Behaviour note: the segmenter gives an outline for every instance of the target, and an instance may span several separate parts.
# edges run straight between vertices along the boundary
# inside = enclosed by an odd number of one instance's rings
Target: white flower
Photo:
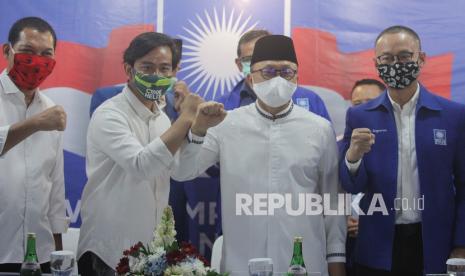
[[[152,248],[161,247],[166,248],[171,245],[176,241],[175,237],[176,235],[174,218],[172,210],[170,206],[168,206],[164,209],[160,224],[156,228],[154,232],[154,239],[150,245]]]
[[[136,258],[130,257],[129,262],[130,271],[134,273],[144,273],[144,270],[147,263],[147,257],[143,256],[138,257],[140,258]]]
[[[207,270],[204,265],[199,259],[195,258],[188,258],[182,262],[178,264],[178,270],[181,271],[183,276],[200,276],[205,275],[207,274]]]
[[[176,266],[171,266],[166,269],[164,273],[164,276],[171,276],[178,275],[182,275],[184,276],[181,267],[174,265]]]
[[[151,261],[152,261],[159,258],[163,255],[165,254],[165,250],[161,247],[155,247],[157,248],[153,248],[155,249],[151,251],[153,252],[152,254],[148,256],[148,260]]]
[[[207,270],[203,262],[196,258],[195,257],[192,262],[195,273],[195,275],[205,275],[207,274]]]

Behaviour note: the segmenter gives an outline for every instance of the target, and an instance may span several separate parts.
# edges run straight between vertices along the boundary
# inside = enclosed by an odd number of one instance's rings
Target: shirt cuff
[[[50,222],[52,233],[57,234],[62,233],[66,233],[68,229],[70,222],[70,218],[66,217],[61,217],[59,218],[49,218]]]
[[[10,126],[8,125],[6,126],[4,126],[0,127],[0,154],[3,151],[5,143],[6,143],[7,138]],[[1,154],[0,157],[1,159]]]
[[[194,135],[190,129],[187,137],[187,139],[189,143],[198,144],[203,144],[204,140],[204,137],[195,135],[195,133]]]
[[[170,168],[174,161],[174,157],[160,137],[158,137],[149,144],[148,147],[153,156],[157,157],[158,160],[161,161],[166,168]]]
[[[347,154],[345,158],[345,163],[351,174],[355,174],[358,170],[360,166],[361,162],[361,159],[360,159],[354,163],[349,162],[347,159]]]
[[[328,255],[327,256],[327,262],[330,263],[346,263],[346,258],[345,254],[341,253],[336,254],[336,253]]]
[[[344,263],[346,262],[345,245],[346,244],[338,244],[334,245],[329,245],[327,250],[327,254],[326,258],[328,263],[333,263],[340,262]]]

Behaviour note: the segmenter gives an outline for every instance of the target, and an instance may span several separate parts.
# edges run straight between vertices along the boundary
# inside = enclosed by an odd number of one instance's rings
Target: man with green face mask
[[[106,87],[99,88],[92,94],[90,106],[90,117],[94,112],[102,103],[111,98],[117,95],[122,92],[124,85],[123,84],[119,85],[115,85]],[[178,114],[174,108],[174,93],[169,93],[177,88],[184,89],[185,83],[179,81],[178,83],[169,88],[165,95],[166,105],[164,110],[172,122],[176,118]],[[182,52],[182,39],[173,39],[176,49],[173,59],[174,60],[173,67],[173,72],[172,76],[175,76],[180,67],[179,68]],[[163,103],[163,97],[160,102]]]
[[[162,211],[168,202],[171,169],[174,164],[174,155],[185,139],[197,111],[197,107],[203,100],[198,96],[184,90],[182,103],[177,101],[176,106],[180,113],[178,119],[171,124],[169,119],[158,102],[174,82],[173,74],[175,59],[173,55],[175,47],[172,39],[164,34],[148,32],[135,37],[124,53],[124,68],[128,78],[128,82],[121,93],[106,101],[94,112],[89,125],[87,141],[87,171],[88,181],[83,191],[81,212],[82,224],[78,249],[79,269],[80,275],[114,275],[114,271],[122,251],[138,241],[146,243],[151,239],[153,230],[160,219]]]

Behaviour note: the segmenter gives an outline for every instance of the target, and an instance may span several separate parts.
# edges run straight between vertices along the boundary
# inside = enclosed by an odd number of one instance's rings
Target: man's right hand
[[[184,95],[181,103],[180,104],[180,112],[182,115],[187,116],[192,120],[196,117],[197,111],[198,106],[202,103],[204,102],[203,98],[196,94],[192,93],[186,95]]]
[[[187,85],[184,81],[178,81],[174,84],[173,88],[174,98],[175,102],[174,107],[177,112],[180,112],[181,105],[185,97],[192,93]]]
[[[62,131],[66,128],[66,114],[62,106],[53,106],[31,117],[24,121],[13,124],[9,129],[7,138],[4,145],[3,150],[0,154],[0,156],[5,154],[11,149],[28,137],[38,131],[51,131],[55,130]]]
[[[57,105],[49,108],[40,113],[35,115],[33,118],[37,128],[40,131],[50,131],[54,130],[63,131],[66,127],[66,114],[63,107]]]
[[[353,163],[363,158],[364,154],[368,153],[371,149],[372,146],[375,142],[375,136],[370,129],[366,128],[357,128],[353,130],[350,145],[346,155],[347,161]]]

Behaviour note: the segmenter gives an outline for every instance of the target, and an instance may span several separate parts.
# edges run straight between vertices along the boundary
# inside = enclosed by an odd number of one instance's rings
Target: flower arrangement
[[[175,238],[176,232],[174,226],[174,219],[172,210],[169,206],[164,209],[160,224],[156,228],[153,239],[147,246],[140,242],[136,244],[129,249],[124,251],[116,270],[118,275],[142,275],[169,276],[174,275],[191,276],[227,276],[227,274],[220,274],[210,268],[206,259],[200,255],[193,245],[183,242],[179,244]]]

